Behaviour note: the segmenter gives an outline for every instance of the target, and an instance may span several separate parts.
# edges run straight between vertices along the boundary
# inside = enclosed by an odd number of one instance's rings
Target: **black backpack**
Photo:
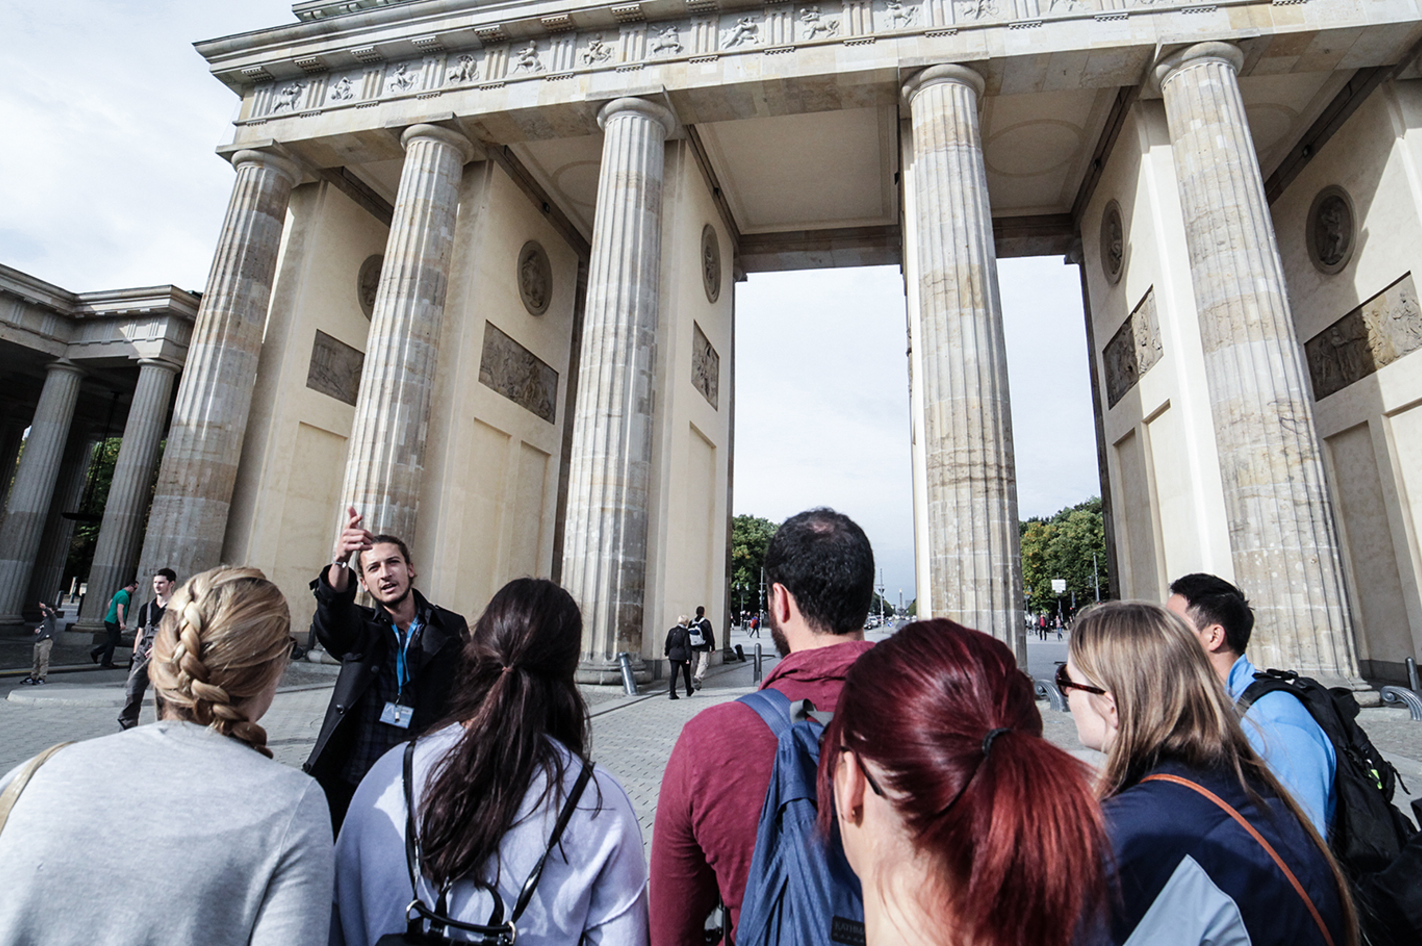
[[[1331,849],[1352,884],[1366,944],[1415,943],[1422,932],[1422,881],[1399,886],[1396,882],[1397,869],[1422,857],[1422,836],[1392,803],[1398,777],[1395,769],[1374,746],[1356,721],[1360,708],[1351,690],[1344,687],[1328,688],[1316,680],[1285,671],[1271,669],[1258,674],[1236,703],[1241,716],[1258,699],[1271,692],[1285,691],[1299,699],[1332,744],[1337,759],[1334,779],[1335,809],[1327,840]]]

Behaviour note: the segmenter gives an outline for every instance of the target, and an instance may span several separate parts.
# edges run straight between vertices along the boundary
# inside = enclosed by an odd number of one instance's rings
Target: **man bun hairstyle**
[[[872,601],[874,570],[872,547],[863,530],[850,518],[829,508],[819,507],[792,516],[781,525],[769,542],[764,561],[767,578],[771,584],[781,584],[793,595],[800,612],[811,627],[820,632],[843,635],[862,630]]]
[[[248,717],[240,704],[264,692],[284,672],[291,646],[289,609],[283,594],[256,568],[217,567],[194,576],[173,594],[154,642],[149,674],[169,716],[194,722],[244,742],[271,759],[264,729]]]
[[[1242,655],[1248,646],[1254,624],[1254,614],[1243,592],[1236,586],[1214,575],[1205,573],[1192,573],[1178,579],[1170,585],[1169,591],[1186,599],[1191,617],[1200,629],[1218,623],[1224,628],[1227,646],[1235,653]]]
[[[928,861],[934,883],[916,894],[930,915],[955,932],[955,940],[980,946],[1069,946],[1083,929],[1092,929],[1104,919],[1108,888],[1102,867],[1109,855],[1102,816],[1090,784],[1090,767],[1042,738],[1043,725],[1031,679],[1018,668],[1012,650],[991,636],[942,618],[911,623],[863,654],[849,669],[820,753],[819,806],[820,827],[828,833],[834,823],[833,777],[838,765],[855,765],[835,749],[842,745],[885,772],[881,785],[915,850]]]

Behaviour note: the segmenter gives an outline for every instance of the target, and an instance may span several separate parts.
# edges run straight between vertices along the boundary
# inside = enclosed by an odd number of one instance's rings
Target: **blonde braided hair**
[[[148,674],[165,706],[165,716],[189,720],[240,740],[270,758],[265,730],[247,715],[242,703],[263,693],[284,671],[291,646],[289,609],[283,594],[256,568],[218,567],[194,576],[172,596],[155,639]]]

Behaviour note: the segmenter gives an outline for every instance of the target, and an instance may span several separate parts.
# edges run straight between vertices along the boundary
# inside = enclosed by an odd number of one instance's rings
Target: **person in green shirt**
[[[113,659],[114,652],[121,640],[121,634],[125,629],[132,596],[137,587],[136,578],[131,578],[112,598],[104,620],[106,631],[106,640],[101,644],[95,646],[90,652],[91,661],[98,663],[101,653],[103,658],[100,667],[104,669],[116,669]]]

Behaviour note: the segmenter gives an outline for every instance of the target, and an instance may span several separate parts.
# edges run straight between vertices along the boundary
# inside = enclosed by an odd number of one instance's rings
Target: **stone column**
[[[0,516],[3,516],[9,489],[13,479],[26,424],[17,418],[10,418],[0,428]]]
[[[88,473],[93,461],[96,441],[90,429],[72,430],[60,465],[58,479],[31,578],[29,591],[25,599],[26,611],[41,599],[53,603],[56,594],[63,589],[61,584],[73,534],[74,520],[66,518],[63,514],[76,511],[82,501]]]
[[[101,631],[109,600],[126,581],[134,576],[157,452],[163,434],[176,366],[156,359],[143,359],[115,465],[91,568],[87,581],[88,589],[76,631]],[[138,575],[139,591],[134,603],[146,598],[150,575]]]
[[[185,578],[219,563],[247,420],[289,198],[300,172],[296,164],[270,152],[238,151],[232,159],[237,175],[222,232],[194,328],[153,501],[141,559],[144,571],[169,565]]]
[[[463,167],[475,156],[475,146],[460,133],[428,124],[408,127],[401,138],[406,154],[369,333],[342,495],[365,516],[364,526],[371,531],[395,534],[410,543],[414,539],[427,433]]]
[[[77,402],[83,371],[69,361],[59,359],[50,365],[15,477],[7,512],[0,528],[0,625],[19,623],[23,620],[22,609],[59,474],[62,456]]]
[[[992,226],[977,109],[985,82],[977,72],[961,65],[938,65],[925,70],[906,83],[903,92],[911,113],[913,162],[911,176],[921,334],[912,344],[922,352],[923,421],[932,615],[949,617],[1010,643],[1022,664],[1026,660],[1015,473],[1005,349]]]
[[[664,144],[676,121],[667,109],[643,99],[623,98],[604,105],[597,118],[605,133],[594,226],[572,445],[562,575],[565,586],[582,608],[585,627],[580,681],[613,684],[619,679],[615,654],[626,650],[640,669],[653,435],[654,375],[659,309]]]
[[[1267,200],[1237,81],[1243,53],[1231,44],[1208,42],[1192,46],[1157,65],[1155,76],[1163,93],[1183,213],[1221,471],[1236,581],[1256,609],[1256,627],[1249,651],[1258,666],[1289,667],[1318,677],[1358,679],[1339,551],[1302,362]]]

